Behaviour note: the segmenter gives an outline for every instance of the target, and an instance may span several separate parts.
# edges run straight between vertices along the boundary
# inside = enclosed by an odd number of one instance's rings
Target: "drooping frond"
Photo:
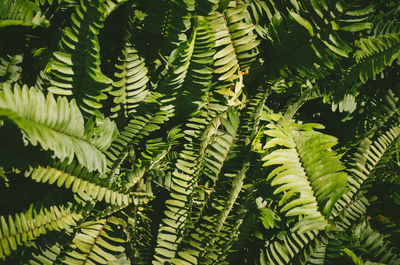
[[[281,211],[285,212],[286,216],[300,216],[300,222],[294,227],[299,233],[311,230],[324,229],[328,224],[327,218],[331,215],[331,210],[335,203],[345,191],[347,174],[341,170],[345,168],[340,161],[340,156],[330,149],[337,143],[337,138],[308,129],[314,125],[309,124],[302,125],[297,128],[283,120],[281,126],[272,124],[267,125],[268,130],[263,131],[267,135],[273,137],[264,148],[268,149],[277,145],[283,148],[275,150],[263,157],[264,166],[279,165],[268,176],[268,180],[271,180],[271,185],[278,186],[273,193],[283,193],[279,203],[282,207]]]
[[[106,159],[103,153],[110,144],[116,131],[115,125],[109,119],[99,120],[96,128],[92,122],[85,129],[82,115],[74,101],[68,102],[65,97],[58,97],[57,100],[49,93],[46,98],[41,91],[34,90],[33,88],[29,89],[25,86],[21,88],[16,84],[13,90],[6,86],[0,93],[0,116],[10,120],[23,130],[23,131],[33,146],[39,143],[44,150],[53,150],[55,156],[62,160],[67,159],[70,164],[74,157],[90,171],[97,170],[101,173],[105,171],[106,163]]]
[[[77,101],[79,107],[87,113],[92,114],[97,114],[96,110],[103,106],[101,102],[107,98],[105,91],[109,90],[112,80],[103,74],[100,68],[100,48],[98,40],[99,33],[109,12],[107,5],[103,2],[91,2],[81,0],[79,5],[75,7],[75,11],[71,16],[71,26],[64,29],[64,33],[59,45],[58,51],[54,52],[54,57],[49,67],[51,78],[50,82],[52,86],[48,90],[54,93],[61,95],[72,95]]]
[[[125,248],[122,245],[125,241],[123,233],[119,227],[122,223],[121,219],[114,217],[110,217],[106,219],[101,219],[94,221],[88,221],[80,225],[80,231],[75,236],[72,243],[70,251],[66,252],[64,257],[62,259],[63,264],[75,264],[73,265],[82,264],[107,264],[117,260],[116,255],[124,251]]]
[[[39,6],[31,1],[25,0],[3,0],[0,4],[0,27],[10,26],[11,25],[30,26],[34,27],[39,26],[43,27],[47,27],[51,24],[49,22],[41,12]]]
[[[126,44],[119,59],[119,61],[116,66],[117,70],[115,74],[116,81],[113,84],[114,89],[108,93],[115,97],[113,98],[114,105],[111,111],[116,112],[122,111],[125,117],[134,113],[136,108],[143,99],[148,95],[149,91],[147,88],[147,84],[149,80],[148,75],[147,77],[148,70],[143,59],[135,48],[129,44]],[[118,115],[117,112],[113,117]]]
[[[0,232],[0,258],[10,255],[12,251],[16,250],[18,245],[24,245],[49,231],[66,229],[71,226],[75,226],[77,221],[83,218],[82,214],[76,211],[72,205],[66,206],[53,206],[47,209],[42,209],[38,212],[35,210],[30,210],[25,213],[17,213],[14,217],[10,214],[8,217],[0,216],[1,227]]]
[[[107,203],[119,205],[128,205],[130,201],[129,195],[109,188],[106,182],[100,184],[100,179],[98,175],[94,175],[89,173],[82,167],[72,162],[69,166],[66,162],[57,164],[53,167],[38,167],[33,169],[32,173],[26,174],[26,176],[31,178],[37,182],[55,184],[59,187],[64,187],[68,189],[70,188],[74,193],[79,193],[84,192],[96,200],[100,201],[104,201]]]

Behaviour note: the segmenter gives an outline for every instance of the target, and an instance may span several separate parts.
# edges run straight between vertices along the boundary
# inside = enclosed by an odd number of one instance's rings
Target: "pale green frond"
[[[16,84],[13,90],[6,86],[0,93],[0,115],[16,124],[24,133],[33,146],[39,143],[44,150],[50,150],[54,151],[54,155],[61,160],[67,159],[68,163],[72,162],[74,157],[90,171],[97,170],[102,173],[106,170],[106,159],[103,152],[110,144],[116,130],[115,125],[108,119],[101,121],[99,120],[96,127],[92,124],[89,129],[85,129],[83,117],[74,100],[69,103],[65,97],[58,97],[56,100],[53,95],[49,94],[45,97],[42,92],[25,86],[21,88]]]
[[[36,210],[31,210],[25,213],[23,212],[14,215],[0,216],[0,221],[1,225],[0,232],[0,258],[7,256],[17,249],[18,246],[25,245],[34,240],[41,235],[53,230],[57,230],[58,231],[66,229],[72,226],[77,226],[76,222],[83,218],[82,214],[75,210],[73,206],[70,204],[67,206],[52,206],[49,208],[40,209],[38,213]]]
[[[95,200],[101,201],[105,201],[106,203],[118,205],[128,205],[131,201],[128,194],[123,193],[109,188],[106,184],[99,181],[99,175],[94,175],[89,173],[82,167],[73,163],[69,165],[65,162],[54,165],[54,167],[40,167],[33,169],[32,173],[27,174],[26,177],[30,177],[37,182],[53,184],[57,185],[59,187],[64,187],[71,190],[75,193],[80,193],[84,192]]]
[[[0,4],[0,27],[13,26],[25,26],[34,27],[38,26],[45,27],[49,27],[50,23],[49,22],[42,13],[39,7],[36,3],[26,0],[3,0]]]
[[[270,173],[267,178],[271,180],[271,185],[276,187],[274,194],[283,193],[279,203],[282,207],[281,210],[287,216],[299,216],[299,223],[293,228],[301,233],[315,229],[323,230],[328,224],[327,220],[331,214],[331,209],[345,191],[347,180],[347,174],[343,172],[344,167],[340,161],[340,156],[330,149],[337,143],[337,138],[311,130],[300,130],[283,120],[283,126],[269,124],[270,130],[265,131],[266,135],[274,137],[269,141],[276,141],[273,146],[280,145],[282,148],[274,150],[263,157],[264,166],[277,166]]]

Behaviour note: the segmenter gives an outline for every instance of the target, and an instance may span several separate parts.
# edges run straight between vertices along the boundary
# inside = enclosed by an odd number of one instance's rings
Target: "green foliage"
[[[35,27],[37,26],[48,27],[50,23],[49,22],[42,13],[38,5],[30,1],[24,0],[5,0],[1,2],[0,11],[0,27],[15,25],[30,26]]]
[[[0,40],[0,65],[0,264],[399,264],[400,216],[400,152],[399,10],[397,1],[231,0],[78,0],[3,0],[0,5]]]

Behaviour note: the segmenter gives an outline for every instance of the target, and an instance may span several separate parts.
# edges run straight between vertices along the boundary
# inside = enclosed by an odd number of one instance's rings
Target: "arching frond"
[[[381,135],[373,142],[367,138],[354,155],[353,161],[350,163],[353,167],[348,170],[351,174],[351,178],[348,179],[351,190],[350,191],[353,195],[357,194],[365,181],[371,176],[371,174],[376,168],[382,158],[390,149],[393,143],[397,141],[400,135],[400,128],[396,126],[389,129]]]
[[[39,6],[31,1],[25,0],[5,0],[0,3],[0,27],[10,26],[11,25],[30,26],[34,27],[39,26],[43,27],[47,27],[51,24],[49,22],[41,12]]]
[[[130,150],[135,148],[140,142],[145,137],[149,135],[153,131],[159,129],[161,124],[165,123],[172,115],[171,109],[167,107],[161,107],[160,110],[152,115],[148,114],[143,115],[132,118],[118,136],[112,143],[106,153],[107,157],[107,169],[108,175],[112,176],[121,164],[127,157]]]
[[[41,209],[38,213],[35,209],[13,215],[15,216],[9,215],[8,217],[0,216],[1,227],[0,232],[0,258],[10,255],[12,251],[16,250],[18,245],[24,245],[49,231],[66,229],[71,226],[75,226],[77,221],[83,218],[82,214],[75,210],[71,204],[67,206],[53,206],[47,209]]]
[[[21,88],[16,84],[13,90],[6,86],[0,93],[0,116],[10,120],[23,130],[26,136],[33,145],[37,145],[39,143],[44,150],[50,150],[54,151],[54,155],[61,160],[67,159],[70,164],[75,156],[79,162],[91,171],[96,170],[100,171],[101,173],[105,171],[106,163],[105,155],[102,153],[110,144],[116,129],[114,124],[108,119],[99,121],[96,127],[89,123],[87,128],[84,127],[84,123],[82,115],[74,101],[68,102],[65,97],[58,97],[57,100],[49,93],[46,98],[42,92],[33,89],[29,89],[25,86]]]
[[[68,166],[66,162],[57,164],[53,167],[40,167],[33,169],[32,173],[26,175],[36,181],[44,183],[55,184],[60,187],[70,188],[75,193],[79,193],[84,192],[96,200],[100,201],[104,201],[107,203],[119,205],[128,205],[130,201],[129,195],[109,188],[105,183],[100,183],[98,175],[89,174],[84,168],[73,163]]]

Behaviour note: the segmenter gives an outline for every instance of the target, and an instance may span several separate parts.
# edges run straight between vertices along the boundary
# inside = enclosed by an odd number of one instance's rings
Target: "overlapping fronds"
[[[107,203],[119,205],[128,205],[130,201],[129,195],[109,188],[105,183],[100,183],[100,179],[98,175],[94,175],[89,173],[82,167],[73,163],[68,166],[66,162],[57,164],[53,167],[41,167],[36,168],[30,173],[26,175],[37,182],[55,184],[59,187],[64,187],[71,190],[75,193],[79,193],[84,192],[96,200],[100,201],[104,201]]]
[[[214,56],[214,71],[218,76],[218,80],[232,81],[238,78],[239,71],[244,72],[249,69],[250,64],[255,60],[258,53],[257,47],[259,43],[253,31],[255,26],[246,22],[245,17],[247,13],[245,4],[241,1],[235,2],[232,1],[224,12],[214,12],[208,17],[211,25],[215,32],[215,47],[217,48],[217,52]]]
[[[392,144],[397,141],[397,140],[400,135],[400,129],[398,126],[394,126],[381,135],[374,141],[368,140],[367,138],[354,155],[353,161],[351,161],[352,168],[348,169],[351,174],[351,178],[348,179],[351,190],[348,192],[351,192],[353,196],[359,192],[364,182],[370,177],[372,173],[380,162],[385,153],[388,152],[393,145]]]
[[[188,30],[191,24],[191,13],[194,9],[196,1],[190,0],[186,1],[182,0],[163,0],[154,2],[144,1],[144,10],[148,15],[144,21],[144,30],[150,33],[154,42],[153,44],[157,51],[166,52],[169,56],[170,51],[178,46],[187,39],[185,32]]]
[[[7,59],[0,58],[0,82],[14,82],[18,80],[21,74],[22,67],[16,65],[19,64],[23,61],[23,56],[21,55],[16,55],[14,56],[10,56],[9,55]]]
[[[116,80],[113,84],[114,89],[109,92],[113,97],[114,107],[110,110],[113,112],[117,112],[114,116],[118,116],[118,112],[122,112],[125,117],[134,113],[136,108],[139,104],[149,93],[147,86],[149,79],[147,75],[148,70],[143,59],[134,47],[127,43],[123,50],[119,61],[116,65],[116,69],[115,76]]]
[[[289,233],[284,236],[282,240],[274,240],[267,243],[267,247],[264,254],[265,260],[264,262],[269,262],[266,264],[277,264],[282,265],[289,264],[299,255],[303,254],[308,256],[310,252],[315,246],[315,241],[319,233],[315,231],[309,231],[304,233]]]
[[[343,1],[339,1],[335,4],[321,3],[318,1],[308,1],[301,3],[298,1],[292,1],[282,4],[277,5],[265,3],[262,4],[257,1],[250,1],[252,9],[253,19],[262,20],[260,23],[263,27],[258,26],[258,32],[268,40],[267,58],[271,60],[271,64],[268,68],[276,68],[281,74],[290,75],[298,75],[306,77],[319,79],[324,77],[334,71],[339,73],[342,69],[335,69],[341,64],[340,61],[349,56],[352,51],[351,43],[346,40],[346,36],[347,32],[359,32],[370,28],[372,24],[368,20],[370,14],[374,11],[374,7],[366,3],[355,3]],[[265,21],[270,21],[270,23],[265,23]]]
[[[33,145],[37,145],[39,143],[44,150],[50,150],[54,151],[54,155],[61,160],[67,159],[70,164],[75,158],[90,171],[97,170],[104,173],[106,166],[106,160],[105,156],[102,152],[110,145],[116,130],[115,125],[108,119],[99,121],[98,126],[94,128],[94,124],[85,129],[83,118],[74,100],[69,103],[65,97],[58,97],[56,101],[53,95],[49,94],[45,97],[43,93],[32,88],[30,89],[25,86],[21,88],[16,84],[13,90],[6,86],[0,93],[0,106],[1,116],[10,120],[23,130],[26,136]]]
[[[50,82],[52,86],[48,90],[54,93],[61,95],[72,95],[77,100],[79,107],[87,113],[94,114],[102,105],[101,101],[107,98],[104,92],[110,89],[112,80],[103,74],[100,68],[100,48],[98,40],[99,31],[102,27],[108,13],[104,2],[91,2],[82,0],[78,6],[76,6],[75,11],[71,16],[71,26],[64,29],[64,33],[59,43],[59,50],[53,53],[54,57],[50,65],[48,70],[51,74],[51,78]]]
[[[194,185],[199,179],[207,159],[207,147],[214,142],[217,136],[218,127],[222,125],[221,118],[225,117],[228,108],[215,102],[209,105],[210,109],[206,110],[200,110],[195,117],[191,118],[186,125],[185,137],[188,142],[180,153],[175,165],[175,169],[172,173],[172,178],[170,190],[170,199],[166,200],[166,209],[161,223],[159,229],[156,248],[153,262],[157,264],[164,262],[175,257],[179,261],[180,259],[176,253],[178,246],[181,242],[183,233],[188,221],[191,206],[193,203],[192,194],[194,190]],[[212,160],[208,160],[212,169],[212,174],[218,174],[218,168]],[[223,162],[226,158],[223,158],[219,154],[218,159]],[[224,146],[229,146],[228,142],[221,144]],[[228,130],[233,133],[231,125]],[[187,252],[182,252],[182,255],[187,255]],[[189,257],[183,259],[194,259]],[[222,141],[227,141],[221,138]]]
[[[94,221],[88,221],[80,225],[80,231],[75,236],[71,246],[71,250],[66,252],[61,260],[65,264],[107,264],[117,260],[116,255],[124,251],[125,248],[121,245],[125,242],[124,235],[118,226],[122,224],[122,220],[115,217],[110,217],[106,219],[101,219]]]
[[[106,153],[107,157],[107,169],[108,175],[112,176],[121,164],[127,157],[130,150],[134,150],[134,149],[140,142],[143,138],[147,136],[152,132],[159,129],[161,124],[165,123],[172,115],[171,108],[167,107],[161,107],[160,110],[152,115],[149,114],[133,117],[112,143]]]
[[[51,24],[49,22],[42,13],[38,5],[31,1],[25,0],[5,0],[0,3],[0,27],[3,27],[13,25],[30,26],[34,27],[39,26],[43,27],[47,27]]]
[[[0,258],[10,255],[12,251],[16,250],[18,245],[24,245],[35,239],[41,235],[53,230],[60,230],[69,228],[71,226],[76,226],[76,222],[83,218],[82,214],[77,211],[71,204],[67,206],[52,206],[46,210],[46,208],[42,209],[38,212],[36,210],[32,209],[26,212],[18,213],[14,215],[9,215],[8,217],[0,216],[1,227],[0,232],[0,238],[1,242],[0,247]]]
[[[211,67],[213,61],[212,57],[215,52],[212,31],[206,18],[198,15],[195,19],[193,31],[188,41],[184,42],[176,49],[172,53],[169,59],[171,68],[165,79],[160,83],[159,88],[163,92],[168,93],[175,98],[176,102],[177,115],[185,117],[200,108],[206,99],[202,99],[206,94],[206,92],[210,85],[213,71]]]
[[[231,109],[226,112],[220,113],[215,120],[217,123],[212,129],[213,137],[212,144],[205,146],[202,167],[202,173],[198,176],[200,188],[194,189],[193,198],[193,202],[191,205],[191,222],[189,226],[188,234],[183,246],[173,261],[177,263],[184,262],[191,264],[203,263],[218,259],[218,256],[214,250],[216,246],[226,241],[221,239],[231,232],[224,227],[241,190],[246,172],[248,168],[248,164],[234,174],[224,174],[227,176],[220,176],[222,169],[226,162],[229,153],[236,139],[239,125],[239,120],[237,109]],[[228,187],[233,187],[229,192],[222,192]],[[223,182],[221,187],[217,187],[219,182]],[[218,249],[220,256],[224,252]],[[211,205],[211,209],[206,209]],[[194,247],[197,251],[192,251]]]
[[[354,54],[357,64],[351,68],[346,78],[346,81],[353,80],[358,80],[358,78],[364,83],[368,80],[373,78],[391,65],[398,58],[400,39],[399,33],[387,33],[387,34],[374,37],[363,38],[356,42],[356,47],[358,48]]]
[[[311,129],[306,129],[316,125],[309,124],[301,125],[298,129],[284,120],[282,125],[268,124],[264,133],[269,136],[274,137],[263,147],[268,149],[277,146],[281,146],[285,148],[275,150],[263,157],[264,166],[279,165],[267,176],[273,186],[278,186],[273,193],[284,193],[278,204],[282,206],[281,212],[285,212],[286,216],[300,216],[300,221],[295,227],[300,233],[311,230],[323,229],[328,225],[327,218],[331,215],[331,210],[335,203],[340,197],[344,193],[347,182],[347,174],[342,170],[345,168],[340,161],[340,156],[330,149],[337,143],[337,139],[331,136],[322,134]]]
[[[391,245],[389,241],[387,241],[383,235],[373,229],[367,222],[363,222],[356,227],[354,231],[354,238],[358,239],[359,243],[364,249],[363,254],[368,257],[375,262],[391,265],[400,264],[400,257],[395,251]]]

